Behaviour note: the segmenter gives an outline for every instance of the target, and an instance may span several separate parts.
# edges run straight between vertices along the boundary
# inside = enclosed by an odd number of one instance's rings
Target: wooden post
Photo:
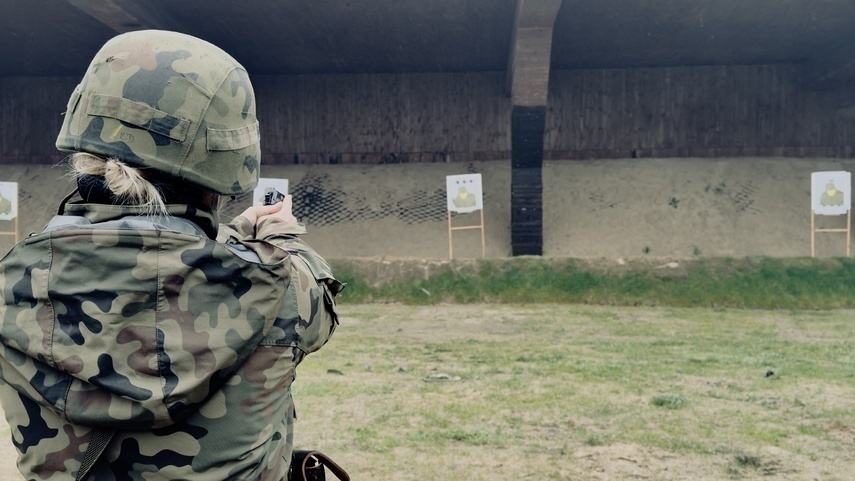
[[[814,257],[815,255],[815,213],[813,209],[811,209],[811,257]]]
[[[481,218],[481,237],[482,253],[482,257],[485,257],[485,241],[484,220],[484,212],[482,208],[480,212]]]
[[[451,211],[448,211],[449,241],[449,259],[453,259],[453,247],[452,232],[458,230],[463,230],[480,229],[481,237],[482,257],[485,257],[485,241],[484,218],[484,211],[483,207],[480,211],[480,224],[478,225],[458,226],[456,227],[452,225],[451,215]]]
[[[813,209],[811,209],[811,257],[814,257],[815,255],[815,213]]]
[[[819,232],[824,233],[846,233],[846,256],[850,257],[851,233],[851,211],[846,211],[846,228],[844,229],[839,228],[833,229],[832,228],[826,229],[817,229],[815,226],[815,212],[812,208],[811,213],[811,257],[815,257],[815,233]]]
[[[451,219],[451,211],[447,211],[448,217],[448,225],[449,229],[448,233],[449,239],[449,259],[453,259],[453,250],[452,231],[453,231]]]
[[[19,241],[18,231],[19,231],[18,217],[17,215],[14,219],[14,227],[15,225],[14,232],[7,231],[1,232],[0,231],[0,235],[14,235],[15,241],[13,242],[17,245]]]

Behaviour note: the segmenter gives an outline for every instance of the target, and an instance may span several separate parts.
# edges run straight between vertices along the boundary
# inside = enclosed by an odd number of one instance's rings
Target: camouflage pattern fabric
[[[327,263],[295,235],[305,231],[299,225],[269,219],[256,227],[240,216],[230,226],[220,226],[217,241],[182,229],[165,230],[152,221],[150,228],[140,228],[137,207],[70,204],[63,215],[44,232],[21,241],[0,263],[0,288],[5,300],[0,309],[0,397],[19,454],[18,469],[30,480],[74,480],[95,427],[119,430],[86,479],[95,480],[187,479],[222,480],[283,480],[286,475],[293,445],[294,408],[290,390],[298,363],[325,344],[336,328],[335,296],[344,286],[335,280]],[[214,219],[188,206],[168,206],[172,216],[208,232]]]
[[[250,191],[257,185],[260,159],[260,133],[256,115],[255,95],[246,70],[228,54],[212,44],[191,36],[169,31],[145,30],[122,34],[108,41],[94,57],[85,75],[70,97],[63,124],[55,145],[62,151],[86,152],[104,157],[115,157],[132,166],[152,168],[172,177],[183,179],[216,193],[232,195]]]

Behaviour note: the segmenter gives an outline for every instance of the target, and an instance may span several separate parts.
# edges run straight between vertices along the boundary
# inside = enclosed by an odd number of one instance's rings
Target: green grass
[[[671,409],[678,409],[683,407],[686,405],[687,401],[685,397],[681,395],[656,395],[651,400],[651,404],[655,406],[660,407]]]
[[[667,470],[672,479],[727,480],[740,478],[846,480],[855,466],[855,414],[850,405],[855,396],[855,323],[849,310],[820,311],[626,307],[545,304],[539,305],[464,304],[419,306],[345,303],[341,307],[342,323],[331,342],[302,365],[293,389],[298,413],[297,446],[321,448],[353,472],[355,479],[516,479],[521,471],[532,479],[597,479],[592,472],[614,479],[656,479]],[[640,471],[620,472],[630,459]],[[425,382],[446,374],[449,382]],[[328,375],[330,369],[340,370],[345,375]]]
[[[814,258],[702,258],[679,261],[677,268],[663,267],[652,261],[640,261],[620,266],[612,261],[593,262],[570,259],[514,258],[497,260],[457,261],[439,264],[426,277],[423,269],[413,267],[411,275],[382,273],[369,283],[360,265],[343,260],[332,261],[337,273],[349,286],[341,296],[347,303],[396,302],[419,305],[447,302],[462,303],[566,303],[635,306],[728,307],[759,309],[830,309],[855,307],[855,260],[847,258],[818,259]]]

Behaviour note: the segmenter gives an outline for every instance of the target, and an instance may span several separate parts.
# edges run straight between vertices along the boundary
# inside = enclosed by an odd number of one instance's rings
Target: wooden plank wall
[[[833,102],[838,94],[802,91],[799,83],[800,67],[796,65],[754,65],[750,66],[726,66],[560,71],[552,72],[545,139],[547,159],[563,159],[651,157],[827,156],[852,157],[855,140],[855,120],[843,106]]]
[[[756,65],[596,70],[553,71],[551,78],[545,133],[544,157],[551,160],[644,157],[727,157],[750,156],[855,157],[855,116],[847,104],[838,102],[841,93],[806,92],[799,87],[799,65]],[[505,90],[504,72],[480,73],[312,75],[298,76],[252,76],[258,97],[265,163],[380,163],[491,160],[510,160],[511,106]],[[53,147],[67,99],[79,79],[0,77],[0,163],[53,163],[62,158]]]
[[[510,102],[504,91],[504,73],[451,73],[433,74],[290,76],[262,77],[253,81],[259,100],[259,116],[264,122],[265,155],[276,163],[383,163],[448,161],[490,160],[507,159],[510,148]]]
[[[66,77],[0,77],[0,163],[31,164],[55,164],[65,156],[55,149],[55,141],[60,129],[68,100],[79,79]]]

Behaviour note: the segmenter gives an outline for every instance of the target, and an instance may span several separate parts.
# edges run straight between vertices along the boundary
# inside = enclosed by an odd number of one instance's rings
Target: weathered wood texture
[[[276,163],[386,163],[434,161],[490,160],[508,159],[510,147],[510,102],[504,91],[504,75],[500,73],[453,73],[445,74],[291,76],[262,77],[253,81],[259,100],[259,116],[265,124],[263,128],[265,154]]]
[[[552,71],[544,140],[544,157],[551,160],[605,158],[645,157],[723,157],[746,156],[855,157],[855,115],[850,104],[838,102],[842,94],[801,90],[799,65],[764,65],[563,71]],[[264,162],[275,164],[308,163],[378,163],[510,160],[511,101],[504,90],[505,75],[501,72],[475,73],[300,76],[254,76],[263,136]],[[67,100],[78,78],[0,77],[0,163],[53,163],[62,158],[53,148]]]
[[[855,120],[844,107],[831,101],[836,94],[803,91],[800,85],[800,68],[795,65],[760,65],[755,66],[681,67],[677,68],[558,71],[552,73],[545,139],[547,158],[551,160],[611,157],[626,158],[634,155],[648,157],[818,156],[852,156],[855,142]]]
[[[65,156],[55,149],[56,138],[61,126],[68,99],[79,79],[64,77],[0,77],[0,163],[31,164],[55,164]]]

